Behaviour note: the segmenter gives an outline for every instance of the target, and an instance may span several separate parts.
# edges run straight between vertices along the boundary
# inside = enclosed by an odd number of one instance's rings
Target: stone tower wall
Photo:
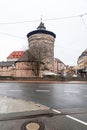
[[[29,49],[31,49],[33,45],[36,49],[36,47],[41,46],[44,48],[44,45],[47,51],[47,53],[45,54],[47,54],[44,60],[45,66],[51,71],[55,70],[54,69],[54,43],[55,39],[52,35],[48,34],[39,33],[41,34],[34,34],[28,37]]]

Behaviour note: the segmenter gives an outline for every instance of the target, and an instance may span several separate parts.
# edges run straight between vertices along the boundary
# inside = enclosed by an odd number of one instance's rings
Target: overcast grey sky
[[[60,59],[61,60],[67,65],[76,65],[78,57],[87,47],[87,0],[0,0],[0,61],[5,61],[7,56],[13,51],[21,50],[25,50],[28,48],[28,44],[27,37],[26,38],[27,33],[36,29],[39,24],[41,19],[41,15],[42,15],[43,21],[47,30],[52,31],[56,34],[55,45],[55,49],[54,47],[55,53],[55,57]],[[76,16],[77,17],[72,17],[72,16]]]

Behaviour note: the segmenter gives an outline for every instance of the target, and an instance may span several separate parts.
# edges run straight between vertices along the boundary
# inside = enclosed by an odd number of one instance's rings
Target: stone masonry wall
[[[53,36],[48,34],[33,34],[35,35],[31,35],[28,39],[29,45],[29,49],[30,49],[34,46],[36,49],[38,46],[42,46],[42,48],[47,50],[47,53],[45,54],[47,54],[44,60],[44,62],[47,67],[50,71],[53,71],[54,69],[54,42],[55,40]]]

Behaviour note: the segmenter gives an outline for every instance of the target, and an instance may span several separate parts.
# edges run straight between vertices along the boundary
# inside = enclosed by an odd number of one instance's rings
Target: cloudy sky
[[[22,50],[26,50],[28,47],[28,43],[27,38],[26,36],[28,32],[35,30],[38,26],[40,22],[42,16],[42,21],[43,21],[47,30],[52,31],[56,34],[55,45],[55,57],[60,59],[61,60],[67,65],[76,65],[77,61],[78,58],[85,49],[87,49],[87,0],[0,0],[0,61],[6,61],[7,56],[13,51]]]

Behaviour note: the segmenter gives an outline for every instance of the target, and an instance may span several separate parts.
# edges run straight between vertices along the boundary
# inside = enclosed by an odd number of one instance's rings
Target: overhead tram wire
[[[87,13],[83,13],[85,14],[71,16],[63,17],[56,18],[44,19],[46,21],[58,20],[67,19],[77,18],[80,17],[82,21],[82,22],[87,30],[87,26],[83,18],[83,16],[86,16],[87,14]],[[39,22],[41,20],[29,20],[31,21],[26,21],[12,22],[6,22],[0,23],[0,25],[7,25],[18,24],[22,24],[32,22]],[[10,34],[2,32],[0,32],[0,34],[5,35],[9,35],[7,36],[18,38],[24,39],[26,38],[22,37]]]
[[[66,19],[77,18],[81,18],[82,22],[87,30],[87,26],[83,18],[85,16],[87,16],[87,13],[85,13],[83,14],[74,16],[62,17],[52,19],[44,19],[48,21],[49,20],[49,21],[56,20]]]
[[[23,37],[17,36],[12,34],[1,32],[0,33],[1,35],[5,35],[16,38],[21,39],[26,39]]]
[[[87,30],[87,26],[83,18],[83,15],[80,15],[82,22],[84,25]]]
[[[57,20],[68,19],[75,18],[82,17],[87,15],[87,13],[83,13],[85,14],[76,15],[63,17],[56,18],[44,19],[44,20],[48,21]],[[39,22],[41,20],[32,20],[28,21],[22,21],[10,22],[6,22],[0,23],[2,25],[8,24],[6,25],[11,24],[22,24],[32,22]]]
[[[32,20],[28,21],[22,21],[10,22],[6,22],[0,23],[1,25],[5,25],[6,23],[6,25],[15,24],[22,24],[32,22],[39,22],[39,20]]]
[[[48,21],[55,20],[59,20],[66,19],[77,18],[82,16],[82,17],[86,15],[87,15],[87,13],[79,15],[77,15],[70,16],[64,17],[55,18],[49,19],[44,19],[46,20],[50,20]]]

